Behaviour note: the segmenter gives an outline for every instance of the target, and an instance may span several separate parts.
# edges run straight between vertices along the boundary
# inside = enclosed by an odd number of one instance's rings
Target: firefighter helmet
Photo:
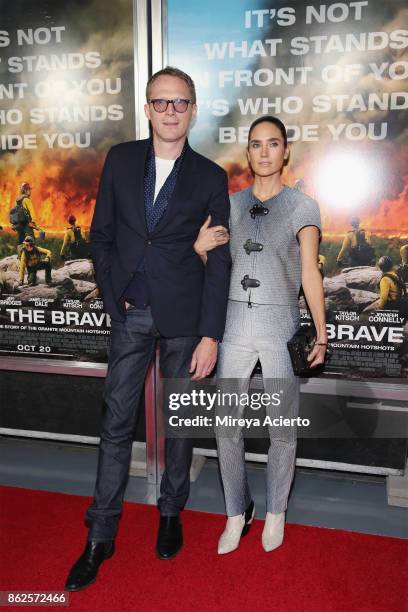
[[[23,182],[21,185],[20,189],[21,193],[25,193],[29,190],[31,190],[31,187],[29,183],[27,182]]]
[[[391,258],[388,256],[383,256],[378,260],[377,265],[378,267],[381,271],[386,272],[392,269],[393,266]]]

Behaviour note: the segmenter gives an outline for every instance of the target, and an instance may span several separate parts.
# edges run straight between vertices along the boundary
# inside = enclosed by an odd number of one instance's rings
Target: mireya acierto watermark
[[[310,426],[310,421],[293,414],[287,408],[286,395],[290,396],[288,389],[282,388],[272,392],[254,392],[226,391],[219,389],[209,391],[202,388],[192,388],[167,392],[167,408],[165,416],[167,435],[187,437],[213,437],[214,433],[227,437],[236,435],[238,429],[244,429],[247,435],[254,437],[263,437],[268,436],[268,428],[289,429],[293,430],[299,427],[306,427]]]
[[[168,437],[198,438],[233,437],[242,433],[245,437],[266,439],[277,436],[283,440],[293,440],[295,436],[299,438],[324,439],[347,439],[374,438],[406,439],[408,430],[408,414],[405,401],[395,401],[389,410],[377,402],[354,401],[351,406],[348,398],[336,394],[328,398],[309,393],[302,396],[297,410],[296,396],[298,381],[284,378],[263,379],[263,386],[259,388],[245,386],[245,380],[236,379],[217,379],[216,386],[208,381],[192,381],[188,379],[164,379],[163,400],[164,426]]]

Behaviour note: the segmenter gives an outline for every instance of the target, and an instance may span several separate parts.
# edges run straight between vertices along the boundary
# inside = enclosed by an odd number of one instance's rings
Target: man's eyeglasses
[[[179,113],[183,113],[187,111],[188,106],[191,102],[190,100],[177,98],[177,99],[172,100],[156,99],[152,99],[148,101],[153,105],[154,110],[159,113],[162,113],[166,111],[170,103],[172,104],[175,111]]]

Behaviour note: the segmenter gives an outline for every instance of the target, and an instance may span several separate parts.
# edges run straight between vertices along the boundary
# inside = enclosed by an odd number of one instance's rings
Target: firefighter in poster
[[[29,235],[23,240],[23,246],[20,253],[20,263],[19,267],[20,275],[20,284],[24,283],[25,274],[27,271],[27,281],[29,286],[37,286],[37,273],[40,269],[45,271],[45,281],[48,286],[51,286],[52,281],[51,274],[51,258],[52,254],[50,250],[37,246],[33,237]]]
[[[68,218],[69,225],[65,230],[63,242],[60,253],[62,259],[69,259],[89,258],[89,247],[85,240],[80,227],[76,223],[76,217],[71,214]]]
[[[34,230],[40,231],[34,219],[34,211],[31,197],[32,189],[28,182],[23,182],[20,188],[20,196],[16,199],[15,206],[10,211],[10,222],[13,230],[17,232],[18,244],[22,244],[26,236],[30,236],[34,238]]]

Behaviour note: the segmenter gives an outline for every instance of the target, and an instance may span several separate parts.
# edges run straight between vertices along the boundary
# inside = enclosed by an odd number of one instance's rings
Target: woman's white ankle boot
[[[285,519],[285,512],[274,514],[267,512],[262,537],[262,544],[265,551],[269,552],[275,549],[283,543]]]
[[[245,536],[248,532],[251,524],[252,524],[255,513],[255,506],[252,500],[247,509],[242,514],[232,517],[228,517],[226,527],[219,540],[218,545],[218,554],[226,554],[232,552],[238,548],[241,536]]]

